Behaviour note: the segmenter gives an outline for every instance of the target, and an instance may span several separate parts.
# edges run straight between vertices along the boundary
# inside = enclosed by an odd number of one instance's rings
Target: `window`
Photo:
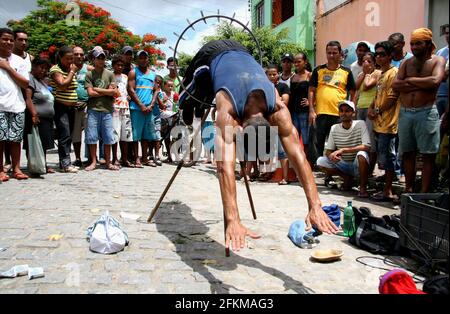
[[[256,10],[256,27],[259,28],[263,27],[265,23],[264,18],[264,0],[262,2],[257,5]]]
[[[328,12],[333,10],[339,6],[344,4],[344,3],[349,1],[345,0],[323,0],[323,12],[324,14]]]
[[[273,0],[272,21],[273,27],[275,27],[281,24],[290,18],[294,16],[294,0]]]

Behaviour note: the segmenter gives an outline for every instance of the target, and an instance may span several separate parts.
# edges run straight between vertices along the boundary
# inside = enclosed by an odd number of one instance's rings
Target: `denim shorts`
[[[440,144],[440,120],[438,111],[436,106],[421,108],[415,109],[402,107],[400,111],[399,123],[398,127],[399,147],[400,154],[419,151],[422,154],[434,154],[438,153]]]
[[[336,169],[349,176],[355,177],[359,175],[359,163],[358,156],[363,156],[366,160],[369,165],[369,157],[368,153],[364,151],[360,151],[353,162],[343,161],[341,161],[337,163],[332,162],[329,158],[325,156],[321,157],[317,160],[317,166],[324,168],[331,169]]]
[[[375,133],[375,141],[377,149],[377,156],[379,168],[382,170],[393,171],[397,170],[399,167],[397,158],[396,145],[396,141],[397,137],[396,134],[389,134]]]
[[[113,124],[113,113],[99,112],[88,108],[87,117],[87,126],[85,132],[86,140],[86,144],[91,145],[97,144],[97,143],[101,137],[105,145],[112,145],[116,143],[115,140]]]
[[[306,113],[293,113],[292,116],[292,121],[297,130],[301,136],[304,145],[308,145],[309,143],[309,128],[310,130],[309,123],[309,114],[305,112]]]

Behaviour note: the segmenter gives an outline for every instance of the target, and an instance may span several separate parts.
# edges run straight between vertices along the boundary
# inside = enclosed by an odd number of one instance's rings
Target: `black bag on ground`
[[[379,217],[373,216],[369,208],[365,207],[359,208],[353,207],[355,218],[356,231],[349,239],[350,243],[362,249],[374,254],[391,255],[397,255],[400,250],[399,231],[400,233],[400,218],[395,215]]]
[[[427,293],[427,294],[444,295],[449,295],[449,275],[439,275],[437,276],[431,277],[427,279],[424,283],[423,287],[423,291]]]

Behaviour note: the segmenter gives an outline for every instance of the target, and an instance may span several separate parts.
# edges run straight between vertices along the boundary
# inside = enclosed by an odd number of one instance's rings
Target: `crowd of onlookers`
[[[404,34],[398,33],[390,35],[387,40],[376,43],[372,51],[368,42],[360,42],[356,49],[357,60],[348,68],[343,65],[343,49],[338,41],[329,42],[326,48],[328,62],[310,71],[306,54],[292,55],[288,53],[281,58],[282,72],[279,76],[274,65],[267,69],[268,76],[273,79],[279,93],[290,110],[293,124],[297,129],[312,167],[326,174],[325,184],[331,187],[337,185],[332,176],[341,176],[344,182],[342,189],[351,189],[354,178],[359,178],[359,197],[364,198],[372,197],[375,201],[397,201],[397,197],[393,191],[393,181],[404,180],[406,184],[405,192],[413,192],[417,170],[416,160],[419,154],[423,163],[421,192],[430,192],[434,176],[439,173],[435,163],[438,152],[446,145],[448,150],[448,53],[449,25],[443,27],[447,46],[437,51],[431,30],[424,28],[414,30],[411,39],[411,53],[405,50]],[[376,179],[385,183],[384,190],[369,197],[367,189],[368,179],[373,175],[377,162],[379,169],[384,171],[384,175]],[[283,163],[283,179],[279,184],[286,184],[289,166]],[[445,170],[448,176],[448,153]],[[280,161],[287,157],[279,154]]]
[[[106,169],[116,171],[123,167],[143,168],[145,165],[155,167],[161,166],[160,152],[161,144],[161,120],[165,119],[171,122],[177,113],[178,90],[180,85],[175,61],[172,57],[167,60],[169,74],[164,78],[156,74],[150,62],[151,57],[147,51],[141,50],[135,54],[131,46],[124,47],[120,54],[111,56],[99,46],[95,47],[87,54],[81,47],[62,47],[58,50],[54,63],[47,59],[32,56],[26,52],[28,44],[28,34],[22,30],[11,31],[5,28],[0,31],[0,181],[8,181],[11,177],[21,180],[30,178],[20,170],[21,143],[28,156],[28,136],[34,127],[38,130],[44,152],[54,148],[57,142],[60,170],[69,173],[77,173],[83,166],[86,171],[95,170],[98,163],[105,165]],[[86,147],[86,161],[82,161],[81,151],[83,140]],[[54,173],[55,169],[47,166],[47,173]],[[75,160],[71,159],[72,146],[75,153]],[[120,159],[117,155],[120,146]]]
[[[339,42],[333,41],[326,46],[327,63],[312,69],[306,54],[283,54],[280,65],[268,65],[265,72],[288,108],[311,166],[326,173],[325,185],[334,186],[333,176],[340,176],[344,179],[343,189],[350,189],[354,178],[359,177],[359,197],[368,198],[367,183],[377,164],[386,173],[379,179],[385,182],[383,191],[372,196],[376,201],[396,200],[392,185],[395,180],[405,180],[407,193],[413,191],[415,181],[417,153],[423,161],[422,176],[422,192],[429,192],[436,168],[435,159],[447,134],[448,92],[448,46],[437,51],[430,29],[423,28],[413,31],[411,39],[411,53],[406,51],[404,34],[396,33],[377,43],[372,50],[368,42],[360,42],[356,49],[357,60],[348,68],[343,65],[344,59],[343,50]],[[170,136],[162,136],[161,127],[164,120],[174,123],[178,110],[177,105],[180,83],[177,71],[177,60],[170,58],[166,62],[170,73],[165,78],[156,74],[150,63],[151,57],[144,49],[135,53],[132,47],[124,47],[119,55],[110,56],[99,46],[86,53],[79,47],[61,47],[54,62],[27,54],[27,32],[19,30],[0,29],[0,181],[7,181],[12,177],[21,180],[29,177],[20,170],[21,142],[26,152],[28,148],[27,136],[37,126],[44,151],[54,148],[57,141],[60,170],[73,174],[84,168],[87,172],[96,169],[98,162],[113,172],[123,167],[142,168],[146,166],[157,167],[162,165],[160,144],[164,143],[168,163],[172,161],[170,150]],[[203,124],[205,145],[209,163],[214,149],[214,110]],[[280,184],[289,184],[289,164],[281,144],[277,154],[284,172]],[[260,174],[256,163],[249,163],[246,170],[250,177],[268,180],[273,174],[273,169]],[[84,138],[86,155],[84,163],[81,153]],[[448,44],[449,28],[447,24],[443,29]],[[75,153],[75,160],[71,159],[72,146]],[[56,170],[47,167],[48,174]]]

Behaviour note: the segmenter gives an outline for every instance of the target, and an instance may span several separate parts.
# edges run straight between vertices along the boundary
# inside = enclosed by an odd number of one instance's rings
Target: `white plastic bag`
[[[106,254],[113,254],[122,251],[129,243],[128,239],[128,235],[121,229],[120,225],[117,220],[110,216],[107,210],[106,213],[99,218],[93,225],[89,227],[87,232],[88,236],[88,240],[90,243],[90,250],[97,253]]]
[[[33,174],[37,174],[41,175],[46,174],[46,165],[45,156],[40,137],[38,127],[35,125],[33,125],[31,134],[28,134],[28,146],[29,150],[28,163],[28,168],[29,172]]]

